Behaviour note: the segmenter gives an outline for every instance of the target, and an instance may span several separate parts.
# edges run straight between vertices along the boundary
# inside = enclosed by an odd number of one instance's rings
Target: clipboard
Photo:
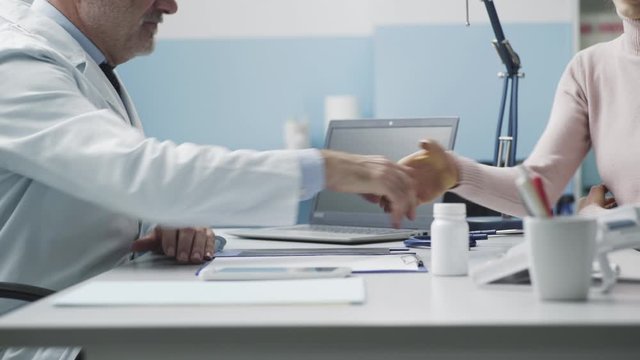
[[[240,257],[223,257],[215,258],[211,261],[207,263],[196,272],[196,275],[208,267],[311,267],[346,267],[351,268],[353,274],[372,273],[404,273],[427,272],[423,262],[415,252],[381,256],[375,255],[348,255],[318,256],[284,256]]]
[[[414,253],[411,249],[404,247],[393,248],[375,247],[349,248],[343,247],[341,248],[288,248],[266,249],[226,249],[220,252],[216,252],[214,257],[218,258],[227,257],[267,257],[290,256],[351,256],[355,255],[368,256],[407,254]]]

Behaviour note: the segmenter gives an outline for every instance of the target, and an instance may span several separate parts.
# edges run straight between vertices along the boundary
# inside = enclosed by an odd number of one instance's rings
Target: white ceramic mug
[[[597,223],[595,219],[590,219],[581,217],[569,216],[567,217],[543,218],[528,217],[524,222],[525,239],[529,244],[529,264],[533,287],[539,298],[543,300],[579,301],[587,299],[591,283],[591,277],[596,248]]]

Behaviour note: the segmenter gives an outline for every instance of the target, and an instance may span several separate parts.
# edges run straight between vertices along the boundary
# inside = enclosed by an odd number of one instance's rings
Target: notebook
[[[316,195],[313,200],[309,223],[292,226],[233,230],[229,234],[247,238],[347,244],[369,243],[405,239],[414,234],[427,230],[432,220],[432,204],[424,204],[417,209],[417,218],[412,221],[405,219],[401,229],[393,229],[389,216],[377,205],[366,201],[360,195],[334,192],[325,190]],[[418,150],[419,140],[428,138],[435,140],[447,149],[452,149],[455,141],[459,119],[455,117],[435,117],[414,119],[367,119],[330,121],[324,148],[352,153],[370,155],[383,155],[391,160],[396,161]]]

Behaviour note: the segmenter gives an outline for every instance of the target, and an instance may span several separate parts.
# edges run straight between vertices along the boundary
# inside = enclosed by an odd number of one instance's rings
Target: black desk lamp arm
[[[492,27],[496,38],[493,42],[493,44],[501,60],[506,67],[508,76],[517,76],[519,70],[521,66],[520,59],[517,53],[514,51],[509,42],[505,37],[493,0],[481,0],[485,5],[490,21]]]

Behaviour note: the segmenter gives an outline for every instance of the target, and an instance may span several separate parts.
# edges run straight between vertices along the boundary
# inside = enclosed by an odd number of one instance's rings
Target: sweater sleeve
[[[570,63],[563,74],[557,88],[549,121],[544,132],[528,158],[524,162],[525,168],[542,177],[551,205],[556,202],[591,146],[589,123],[588,105],[584,89],[584,71],[580,53]],[[454,155],[459,171],[460,177],[459,186],[452,191],[469,200],[504,213],[519,216],[525,215],[526,211],[519,197],[515,184],[518,174],[515,168],[497,168],[479,164],[472,160]]]

